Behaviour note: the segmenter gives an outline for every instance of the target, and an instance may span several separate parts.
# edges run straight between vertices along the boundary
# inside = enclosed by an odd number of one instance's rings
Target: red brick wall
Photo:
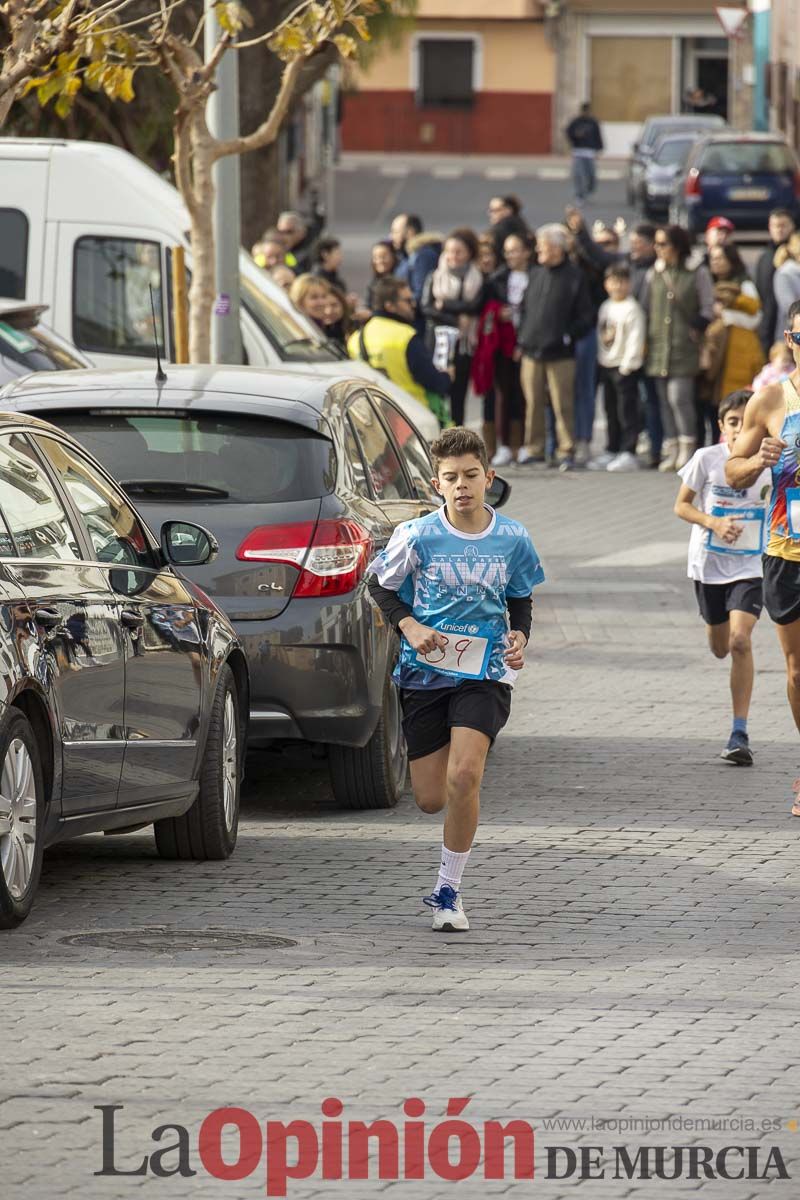
[[[545,154],[551,152],[551,124],[552,96],[548,93],[478,93],[471,109],[418,108],[412,91],[365,91],[345,95],[343,109],[342,148],[346,151],[408,152],[431,152],[461,154]],[[433,128],[432,140],[424,141],[420,133],[426,125]]]

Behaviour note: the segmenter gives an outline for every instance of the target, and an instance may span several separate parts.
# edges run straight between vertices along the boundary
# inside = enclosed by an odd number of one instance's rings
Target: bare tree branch
[[[214,145],[213,152],[214,159],[257,149],[267,145],[277,137],[284,119],[289,109],[298,75],[302,66],[302,60],[297,59],[287,64],[284,71],[279,91],[271,111],[265,121],[251,134],[226,140],[217,140]]]

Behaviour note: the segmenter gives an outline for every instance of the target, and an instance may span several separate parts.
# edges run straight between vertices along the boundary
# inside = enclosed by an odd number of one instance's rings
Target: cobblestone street
[[[249,1109],[258,1121],[306,1119],[321,1127],[320,1102],[335,1095],[344,1103],[343,1120],[402,1122],[406,1098],[424,1099],[428,1131],[444,1118],[449,1097],[472,1097],[462,1117],[480,1130],[487,1119],[530,1121],[537,1129],[536,1181],[483,1181],[482,1171],[460,1185],[462,1198],[533,1192],[548,1199],[571,1195],[579,1179],[546,1180],[546,1146],[628,1146],[633,1157],[640,1145],[760,1146],[760,1171],[770,1146],[779,1146],[791,1176],[798,1170],[800,1076],[794,1016],[799,975],[793,909],[797,894],[799,825],[787,812],[799,755],[775,632],[765,614],[755,638],[757,676],[750,730],[757,766],[737,771],[717,758],[730,730],[726,665],[710,657],[684,568],[688,529],[671,515],[677,481],[650,472],[615,476],[510,470],[514,491],[506,512],[528,524],[549,576],[534,605],[533,650],[516,692],[511,722],[490,756],[483,794],[483,822],[464,882],[470,934],[434,936],[420,899],[434,884],[439,842],[438,822],[419,813],[409,792],[392,812],[347,813],[333,806],[325,772],[257,771],[248,782],[238,849],[230,863],[164,863],[156,857],[151,832],[74,841],[48,853],[38,902],[27,924],[3,938],[2,990],[7,1023],[0,1118],[5,1145],[3,1200],[139,1196],[255,1197],[264,1194],[263,1162],[247,1179],[224,1183],[211,1178],[199,1163],[196,1133],[205,1114],[225,1104]],[[190,1129],[192,1177],[102,1176],[102,1120],[95,1106],[117,1104],[116,1169],[131,1171],[159,1146],[150,1136],[156,1126],[179,1123]],[[431,1173],[422,1181],[376,1181],[367,1182],[289,1181],[288,1197],[447,1198],[453,1187]],[[178,947],[152,934],[138,946],[102,934],[151,927],[278,935],[290,945],[219,948],[196,939]],[[696,1180],[615,1180],[612,1167],[605,1178],[582,1183],[581,1197],[684,1196],[703,1186]],[[592,1129],[579,1120],[727,1119],[729,1129]],[[762,1196],[767,1179],[709,1183],[729,1200]],[[787,1197],[799,1194],[796,1179],[775,1180],[769,1185]],[[547,1128],[554,1117],[575,1120],[573,1128]]]

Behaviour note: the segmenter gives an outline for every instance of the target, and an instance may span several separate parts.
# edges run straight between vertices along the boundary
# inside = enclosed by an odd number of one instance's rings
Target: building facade
[[[714,12],[716,5],[708,0],[554,0],[547,7],[558,62],[553,142],[563,149],[563,129],[582,101],[589,99],[604,128],[609,151],[627,154],[643,121],[650,115],[676,113],[688,110],[689,94],[699,89],[716,103],[708,109],[730,118],[737,101],[737,76],[730,70],[731,44]],[[732,7],[747,7],[730,0]],[[788,0],[789,6],[797,6],[797,0]]]
[[[341,140],[343,151],[418,152],[461,154],[542,154],[550,152],[556,59],[545,32],[544,11],[547,5],[536,0],[420,0],[414,28],[397,44],[387,44],[363,72],[353,71],[343,98]]]
[[[796,0],[772,0],[771,5],[756,1],[754,15],[755,20],[762,13],[769,21],[770,62],[766,85],[771,127],[784,133],[788,140],[800,150],[800,3]]]

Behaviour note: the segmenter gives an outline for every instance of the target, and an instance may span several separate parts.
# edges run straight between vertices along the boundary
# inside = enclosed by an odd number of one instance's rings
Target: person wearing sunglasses
[[[788,680],[788,698],[796,726],[800,731],[800,485],[800,304],[797,299],[789,309],[784,339],[792,354],[794,369],[785,381],[768,385],[751,398],[745,410],[743,426],[726,465],[725,474],[729,486],[739,489],[750,487],[765,467],[772,471],[772,494],[767,517],[767,543],[764,558],[764,602],[771,619],[777,624],[779,640],[785,657]],[[800,781],[796,781],[792,815],[800,817]]]

